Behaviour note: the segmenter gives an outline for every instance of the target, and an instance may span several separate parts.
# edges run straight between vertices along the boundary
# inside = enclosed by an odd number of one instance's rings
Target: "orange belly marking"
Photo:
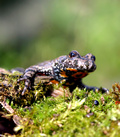
[[[61,71],[60,75],[62,76],[60,77],[69,77],[67,76],[65,71]]]
[[[50,82],[54,84],[58,84],[59,82],[56,80],[50,80]]]
[[[86,76],[87,74],[88,76],[88,72],[76,72],[76,73],[72,75],[72,77],[77,78],[82,78]]]

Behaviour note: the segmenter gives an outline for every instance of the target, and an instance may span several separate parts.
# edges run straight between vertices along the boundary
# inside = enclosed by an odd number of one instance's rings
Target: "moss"
[[[119,105],[115,106],[115,102],[111,96],[109,95],[104,94],[91,91],[88,95],[87,99],[86,96],[86,92],[87,91],[76,88],[74,91],[72,99],[64,97],[59,97],[55,98],[51,97],[47,98],[43,98],[45,99],[37,102],[32,105],[32,110],[24,111],[24,109],[20,108],[18,110],[19,114],[24,115],[24,117],[29,119],[31,121],[32,119],[32,125],[30,121],[26,127],[25,125],[21,135],[22,136],[29,136],[27,135],[34,136],[54,136],[56,137],[61,136],[66,137],[71,136],[69,137],[80,136],[91,136],[91,137],[95,136],[99,137],[104,136],[118,136],[118,134],[120,130],[120,107]],[[98,100],[99,104],[97,107],[94,103],[94,100]]]
[[[100,92],[96,92],[90,91],[89,93],[85,90],[81,90],[78,88],[75,89],[72,95],[70,94],[65,95],[57,97],[56,98],[52,97],[45,96],[46,91],[49,89],[48,87],[40,86],[38,87],[36,84],[35,90],[27,92],[24,96],[20,94],[23,88],[24,83],[20,83],[18,89],[16,86],[16,82],[18,77],[12,75],[7,75],[4,79],[4,82],[6,78],[7,84],[8,85],[12,82],[12,86],[7,86],[3,84],[3,79],[0,81],[1,87],[4,91],[1,90],[1,97],[5,97],[14,109],[16,114],[22,118],[22,126],[15,128],[18,129],[22,129],[20,134],[16,136],[24,137],[25,136],[38,136],[51,137],[49,136],[56,137],[66,137],[71,136],[69,137],[82,136],[96,137],[111,136],[119,136],[120,128],[120,104],[115,102],[119,100],[119,84],[115,84],[109,94],[103,94]],[[50,89],[59,90],[63,92],[68,91],[66,88],[66,90],[60,85],[51,87],[50,85]],[[95,101],[98,101],[97,106]],[[10,102],[11,97],[12,101]]]

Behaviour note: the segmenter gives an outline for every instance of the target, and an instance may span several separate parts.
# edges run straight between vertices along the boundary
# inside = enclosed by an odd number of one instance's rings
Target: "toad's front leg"
[[[84,86],[80,89],[86,89],[88,91],[92,91],[90,90],[95,91],[101,91],[103,93],[107,93],[108,95],[109,91],[107,88],[104,88],[100,87],[100,88],[92,86],[82,85]]]
[[[88,91],[92,91],[90,90],[95,91],[101,91],[103,93],[107,93],[108,95],[109,91],[107,88],[100,87],[100,88],[92,86],[88,86],[84,85],[84,88]]]
[[[25,85],[23,91],[22,90],[22,95],[24,95],[24,94],[27,89],[31,89],[33,84],[34,84],[34,80],[36,73],[40,71],[40,70],[39,66],[35,65],[37,66],[33,66],[26,69],[24,74],[23,74],[22,78],[18,79],[17,83],[18,82],[19,83],[21,81],[25,81]]]
[[[92,86],[88,86],[82,83],[82,81],[79,81],[78,86],[80,89],[86,89],[88,91],[92,91],[90,90],[95,91],[102,91],[102,93],[107,93],[108,95],[109,91],[107,88],[103,88],[101,86],[100,88]]]

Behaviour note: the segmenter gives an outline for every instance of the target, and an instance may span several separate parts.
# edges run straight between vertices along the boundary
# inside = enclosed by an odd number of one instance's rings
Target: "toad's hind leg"
[[[22,95],[24,95],[24,93],[25,93],[27,89],[31,89],[31,82],[28,78],[25,82],[25,84],[24,88],[22,92]]]
[[[17,82],[19,83],[21,81],[25,81],[25,85],[23,91],[22,90],[22,95],[24,95],[24,93],[25,93],[27,89],[31,89],[31,83],[30,79],[25,79],[24,77],[19,79],[18,80]]]
[[[25,70],[24,76],[23,74],[22,78],[18,79],[17,83],[18,82],[19,83],[21,81],[25,81],[25,85],[23,91],[22,90],[22,95],[24,95],[24,94],[27,89],[31,89],[34,84],[34,82],[35,76],[38,71],[38,66],[31,66],[33,67],[29,67],[29,68]]]

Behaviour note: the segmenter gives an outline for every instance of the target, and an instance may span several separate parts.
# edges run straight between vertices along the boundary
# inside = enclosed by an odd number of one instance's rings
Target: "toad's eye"
[[[95,61],[96,59],[94,55],[90,58]]]
[[[75,57],[80,58],[80,54],[76,51],[71,51],[69,54],[69,56],[70,58]]]
[[[74,52],[70,52],[69,55],[69,57],[75,57],[76,55],[76,53]]]

